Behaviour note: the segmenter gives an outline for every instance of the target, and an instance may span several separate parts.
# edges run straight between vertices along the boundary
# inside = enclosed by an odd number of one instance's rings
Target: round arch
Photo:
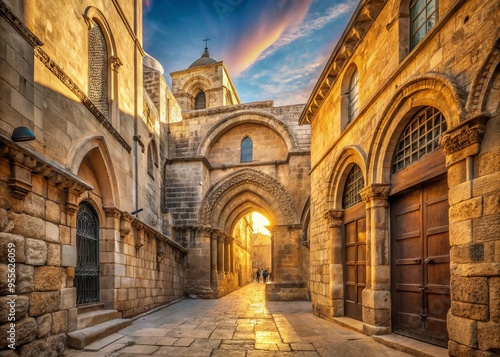
[[[84,158],[88,155],[91,162],[95,163],[94,168],[102,194],[103,205],[107,207],[120,207],[120,200],[119,191],[115,171],[113,166],[113,162],[109,154],[109,150],[104,140],[103,136],[95,135],[76,141],[69,151],[69,165],[71,172],[77,174]]]
[[[344,148],[344,149],[333,166],[334,170],[333,170],[327,183],[328,185],[327,194],[328,209],[342,209],[342,200],[345,183],[348,175],[353,165],[358,165],[360,168],[366,183],[367,171],[367,155],[360,146],[352,145]]]
[[[272,115],[267,113],[255,111],[244,111],[242,112],[235,113],[223,118],[213,126],[209,130],[199,144],[197,152],[197,156],[207,156],[207,155],[212,144],[224,133],[230,129],[244,123],[246,124],[251,123],[260,124],[270,128],[280,135],[285,142],[289,152],[299,147],[298,140],[294,133],[290,130],[286,124]]]
[[[369,185],[373,183],[390,183],[392,157],[398,140],[407,123],[419,109],[428,106],[438,109],[445,118],[448,130],[459,124],[465,117],[465,95],[454,81],[445,75],[430,73],[420,76],[413,77],[400,87],[389,102],[391,103],[384,109],[369,150],[371,155],[368,161],[368,168],[365,185]]]
[[[237,207],[248,200],[243,201],[244,194],[251,192],[253,203],[258,202],[257,206],[264,207],[269,207],[265,210],[268,214],[269,218],[274,224],[281,225],[292,225],[294,220],[295,214],[293,202],[282,184],[270,176],[262,172],[255,170],[246,168],[230,174],[214,185],[207,194],[201,206],[200,213],[200,218],[201,224],[217,227],[221,224],[220,217],[227,217]],[[238,196],[242,197],[238,201]]]

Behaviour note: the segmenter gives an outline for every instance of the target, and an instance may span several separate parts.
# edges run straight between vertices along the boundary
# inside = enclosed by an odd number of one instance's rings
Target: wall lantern
[[[27,127],[23,126],[22,126],[15,128],[12,134],[12,140],[15,142],[21,142],[35,140],[36,138],[32,130]]]

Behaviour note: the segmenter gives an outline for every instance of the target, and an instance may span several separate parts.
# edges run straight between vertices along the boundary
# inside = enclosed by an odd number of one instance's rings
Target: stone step
[[[78,313],[77,328],[79,330],[111,320],[118,319],[116,318],[121,318],[121,313],[116,310],[92,310],[81,313]]]
[[[119,318],[108,321],[89,327],[72,332],[67,334],[67,341],[68,347],[79,350],[83,349],[88,345],[98,340],[108,336],[132,324],[132,319],[124,319]]]
[[[77,308],[78,314],[81,314],[89,311],[102,310],[104,307],[104,303],[96,303],[92,304],[80,306]]]

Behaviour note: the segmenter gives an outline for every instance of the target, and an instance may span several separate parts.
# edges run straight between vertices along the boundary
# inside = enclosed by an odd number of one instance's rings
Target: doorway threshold
[[[371,336],[374,340],[380,343],[393,348],[399,351],[407,353],[413,356],[420,357],[449,357],[448,349],[441,347],[417,340],[407,337],[395,334],[390,334],[386,335],[375,335]]]

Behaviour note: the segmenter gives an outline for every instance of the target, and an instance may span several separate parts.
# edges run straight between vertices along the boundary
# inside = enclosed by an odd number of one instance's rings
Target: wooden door
[[[392,286],[393,304],[392,315],[394,332],[442,346],[447,346],[447,337],[446,316],[450,306],[450,293],[449,284],[450,280],[448,222],[448,213],[447,180],[444,178],[398,197],[391,201],[392,270]]]
[[[346,210],[344,222],[345,232],[345,248],[344,281],[345,285],[344,290],[344,300],[345,316],[353,318],[362,321],[362,292],[366,285],[366,218],[364,215],[365,208],[363,203],[360,203],[355,206]]]

